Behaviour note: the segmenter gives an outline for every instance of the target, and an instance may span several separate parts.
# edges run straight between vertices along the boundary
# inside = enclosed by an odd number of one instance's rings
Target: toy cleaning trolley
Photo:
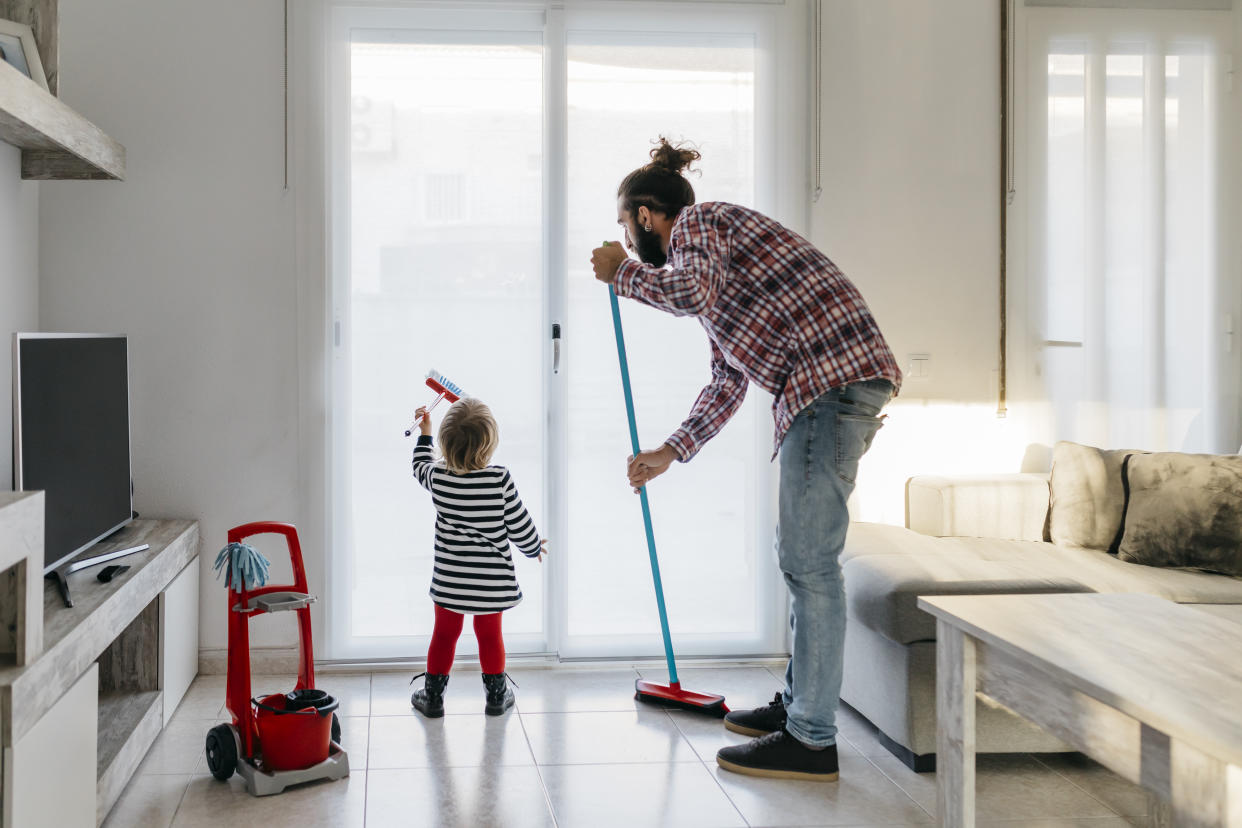
[[[233,723],[214,726],[206,736],[206,753],[209,770],[218,780],[227,780],[236,770],[245,781],[247,791],[256,796],[275,795],[291,785],[319,779],[339,779],[349,775],[348,755],[340,746],[340,729],[336,699],[315,688],[309,605],[317,599],[307,592],[307,582],[296,528],[289,523],[257,522],[235,527],[228,532],[228,543],[216,566],[226,565],[226,585],[228,589],[228,649],[226,699]],[[292,611],[297,613],[300,644],[298,680],[293,692],[252,698],[249,650],[249,625],[251,620],[270,612]],[[284,534],[294,574],[292,585],[266,586],[266,559],[242,541],[249,537],[266,533]]]

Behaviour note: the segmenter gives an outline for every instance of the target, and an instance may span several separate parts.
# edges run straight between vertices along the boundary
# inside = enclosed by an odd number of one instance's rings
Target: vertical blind
[[[1220,451],[1218,364],[1227,323],[1217,304],[1229,289],[1225,237],[1230,202],[1222,182],[1231,145],[1224,139],[1228,121],[1223,105],[1227,52],[1217,32],[1229,30],[1229,14],[1042,9],[1029,11],[1027,143],[1029,148],[1028,266],[1035,286],[1035,321],[1042,334],[1042,376],[1058,439],[1153,450]]]

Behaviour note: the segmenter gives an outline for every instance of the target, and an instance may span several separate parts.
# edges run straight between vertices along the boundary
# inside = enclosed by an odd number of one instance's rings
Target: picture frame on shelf
[[[46,91],[50,91],[38,52],[34,35],[30,26],[0,18],[0,60],[11,65]]]

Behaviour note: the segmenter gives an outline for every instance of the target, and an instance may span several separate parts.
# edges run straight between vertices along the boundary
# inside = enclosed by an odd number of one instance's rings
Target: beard
[[[659,268],[664,267],[667,261],[667,256],[662,247],[659,235],[654,231],[647,231],[640,226],[636,228],[635,247],[640,260],[649,265]]]

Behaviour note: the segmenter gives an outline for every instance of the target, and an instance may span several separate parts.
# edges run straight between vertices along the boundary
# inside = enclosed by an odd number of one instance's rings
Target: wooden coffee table
[[[974,826],[975,772],[974,750],[976,693],[986,695],[1028,719],[1125,778],[1148,789],[1158,803],[1157,822],[1189,826],[1242,826],[1242,625],[1150,595],[1132,594],[1036,594],[920,597],[917,605],[937,618],[937,756],[938,814],[941,826]]]

